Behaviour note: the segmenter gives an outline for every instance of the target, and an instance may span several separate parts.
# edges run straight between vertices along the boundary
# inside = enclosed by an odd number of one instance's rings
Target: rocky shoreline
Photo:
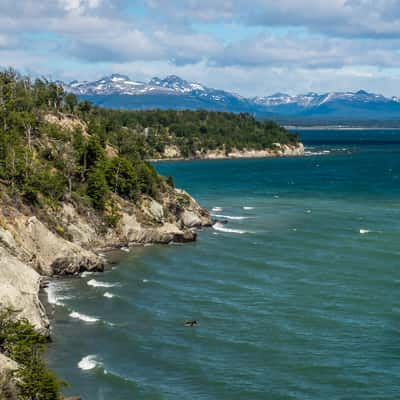
[[[178,147],[173,145],[166,146],[161,158],[148,160],[152,162],[169,161],[198,160],[214,160],[237,159],[266,158],[293,157],[305,156],[305,151],[303,143],[300,142],[296,144],[286,144],[274,143],[274,147],[261,150],[247,149],[234,149],[228,152],[224,149],[220,149],[203,151],[197,151],[195,155],[191,157],[183,157]]]
[[[50,337],[50,324],[46,310],[40,298],[43,294],[42,289],[46,287],[49,281],[58,276],[69,276],[78,275],[85,271],[104,271],[105,262],[98,252],[140,244],[156,243],[165,244],[173,242],[188,242],[196,240],[198,228],[212,226],[212,217],[190,195],[181,190],[172,188],[157,201],[149,197],[143,197],[138,205],[116,197],[115,201],[118,205],[119,221],[115,227],[107,227],[94,211],[82,210],[71,200],[65,201],[56,209],[37,215],[29,208],[15,204],[15,200],[3,195],[0,201],[0,308],[16,310],[16,317],[26,319],[43,335]],[[15,362],[0,354],[0,382],[7,381],[16,367]],[[0,385],[0,396],[2,393],[2,385]]]

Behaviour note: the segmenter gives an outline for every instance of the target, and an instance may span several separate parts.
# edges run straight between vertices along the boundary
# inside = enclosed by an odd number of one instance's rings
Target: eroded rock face
[[[55,275],[61,275],[78,273],[86,270],[91,271],[100,271],[104,269],[103,261],[93,253],[84,249],[80,246],[64,239],[50,231],[46,226],[35,217],[28,217],[20,215],[14,220],[14,224],[10,228],[14,230],[14,235],[22,248],[31,255],[31,262],[41,274],[50,276]]]
[[[0,308],[14,310],[19,318],[25,318],[40,332],[46,336],[48,335],[49,323],[43,306],[40,301],[38,296],[40,288],[41,277],[35,270],[8,253],[4,248],[0,247]]]
[[[48,211],[43,220],[34,215],[29,215],[29,208],[22,211],[13,207],[11,200],[4,206],[0,201],[0,308],[11,308],[18,311],[18,316],[28,319],[37,330],[47,335],[49,324],[43,307],[39,300],[41,276],[71,275],[86,271],[102,271],[104,267],[103,260],[94,253],[95,250],[137,244],[157,243],[164,244],[175,242],[183,243],[196,240],[197,234],[195,228],[212,225],[211,217],[195,200],[182,190],[168,188],[157,201],[145,196],[137,205],[116,197],[115,202],[118,208],[119,219],[116,227],[107,226],[100,216],[90,209],[79,210],[72,201],[66,202],[58,209]],[[47,225],[54,226],[51,230]]]

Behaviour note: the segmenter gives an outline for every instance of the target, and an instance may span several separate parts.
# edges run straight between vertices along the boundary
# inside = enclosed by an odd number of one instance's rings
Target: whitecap
[[[105,297],[110,299],[115,297],[115,295],[109,292],[106,292],[102,295]]]
[[[103,365],[97,360],[95,355],[89,355],[84,357],[83,357],[78,364],[78,367],[82,370],[91,370],[97,367]]]
[[[114,287],[117,285],[111,283],[98,281],[94,279],[92,279],[86,283],[89,284],[87,285],[94,287],[98,287],[109,288]]]
[[[60,295],[59,292],[59,287],[54,283],[50,282],[48,286],[45,290],[47,294],[48,302],[49,304],[54,305],[60,306],[64,306],[63,300],[67,300],[72,298],[70,296]]]
[[[144,283],[148,283],[149,282],[148,279],[142,279],[143,284]]]
[[[99,319],[94,317],[89,316],[76,312],[72,312],[69,314],[71,318],[78,319],[82,321],[90,323],[94,323],[99,321]]]
[[[120,250],[125,252],[129,252],[131,250],[127,247],[121,247]]]
[[[359,233],[364,235],[365,234],[371,233],[370,232],[370,230],[365,229],[361,229],[360,228]]]
[[[244,205],[243,210],[249,211],[250,210],[254,210],[254,207],[246,206],[245,207]]]
[[[242,216],[233,216],[217,214],[212,214],[213,217],[226,219],[231,220],[244,220],[249,218],[250,217]]]
[[[212,210],[214,212],[222,212],[223,210],[223,208],[221,207],[213,207]]]
[[[249,233],[243,230],[233,229],[227,228],[222,224],[217,222],[217,223],[213,225],[213,229],[218,231],[228,233],[242,234]]]
[[[329,150],[324,150],[320,151],[305,151],[304,155],[307,156],[312,156],[323,155],[327,155],[331,153],[331,151]]]
[[[84,271],[81,275],[81,277],[85,278],[86,277],[94,275],[95,273],[91,271]]]

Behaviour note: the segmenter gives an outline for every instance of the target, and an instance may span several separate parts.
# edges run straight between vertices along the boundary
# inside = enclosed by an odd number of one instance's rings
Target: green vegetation
[[[121,153],[108,157],[107,153],[115,128],[110,125],[111,118],[99,116],[99,112],[86,102],[79,103],[74,95],[64,93],[63,89],[55,84],[41,80],[31,81],[10,70],[0,73],[0,182],[14,195],[20,195],[30,206],[55,205],[66,196],[70,196],[101,211],[112,206],[112,192],[135,202],[143,193],[156,197],[167,184],[142,157],[141,143],[135,141]],[[49,123],[49,116],[53,118]]]
[[[166,145],[176,145],[184,157],[194,157],[197,152],[203,152],[208,150],[223,149],[228,153],[232,149],[252,149],[259,150],[273,147],[273,143],[290,144],[298,143],[298,136],[289,133],[283,128],[271,121],[259,121],[247,114],[236,114],[221,112],[214,112],[202,110],[196,111],[153,110],[143,111],[128,111],[101,109],[93,109],[93,115],[105,121],[106,125],[112,128],[108,137],[111,142],[122,152],[127,151],[135,147],[140,149],[139,157],[158,158],[164,151]]]
[[[47,368],[46,364],[43,360],[43,355],[45,348],[46,338],[35,331],[32,325],[26,320],[16,320],[12,318],[12,312],[8,311],[0,311],[0,352],[17,362],[19,366],[18,370],[14,373],[16,379],[18,395],[18,399],[25,400],[55,400],[60,399],[60,391],[64,383],[59,381],[53,373]]]
[[[246,114],[235,114],[204,111],[167,111],[161,110],[139,111],[123,111],[98,108],[85,101],[79,102],[74,95],[65,93],[57,84],[38,79],[33,82],[28,78],[22,77],[12,70],[0,72],[0,182],[31,205],[56,205],[66,195],[102,211],[113,207],[111,194],[115,193],[129,200],[136,201],[144,194],[156,197],[173,182],[160,177],[146,159],[162,157],[166,145],[176,145],[184,157],[193,157],[206,150],[223,149],[228,152],[232,149],[261,149],[272,147],[274,143],[296,143],[298,138],[272,122],[261,122]]]

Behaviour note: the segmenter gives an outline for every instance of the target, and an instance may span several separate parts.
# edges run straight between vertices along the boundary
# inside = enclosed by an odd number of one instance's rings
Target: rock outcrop
[[[101,217],[92,209],[80,209],[72,200],[64,201],[60,207],[36,214],[28,208],[14,206],[13,200],[4,195],[0,203],[0,307],[17,311],[17,316],[28,319],[36,329],[47,336],[49,324],[44,308],[39,300],[39,293],[42,276],[73,275],[85,271],[101,271],[105,268],[103,261],[95,251],[136,244],[182,242],[195,241],[197,236],[196,228],[212,225],[212,221],[208,212],[201,208],[195,200],[185,192],[177,189],[170,188],[156,200],[145,196],[136,204],[129,202],[118,197],[114,199],[117,206],[118,220],[116,226],[108,226]]]
[[[35,270],[12,255],[7,252],[4,248],[0,247],[0,308],[14,310],[19,317],[27,319],[38,331],[47,336],[48,334],[49,323],[44,308],[39,299],[38,294],[40,289],[41,277]]]
[[[199,150],[193,157],[189,157],[189,159],[227,159],[250,158],[264,158],[283,157],[304,156],[304,146],[302,143],[292,144],[286,144],[274,143],[273,147],[261,150],[243,149],[232,149],[231,151],[227,152],[224,148],[212,150]],[[183,160],[184,158],[179,150],[176,146],[166,146],[163,155],[163,159],[178,160]]]

